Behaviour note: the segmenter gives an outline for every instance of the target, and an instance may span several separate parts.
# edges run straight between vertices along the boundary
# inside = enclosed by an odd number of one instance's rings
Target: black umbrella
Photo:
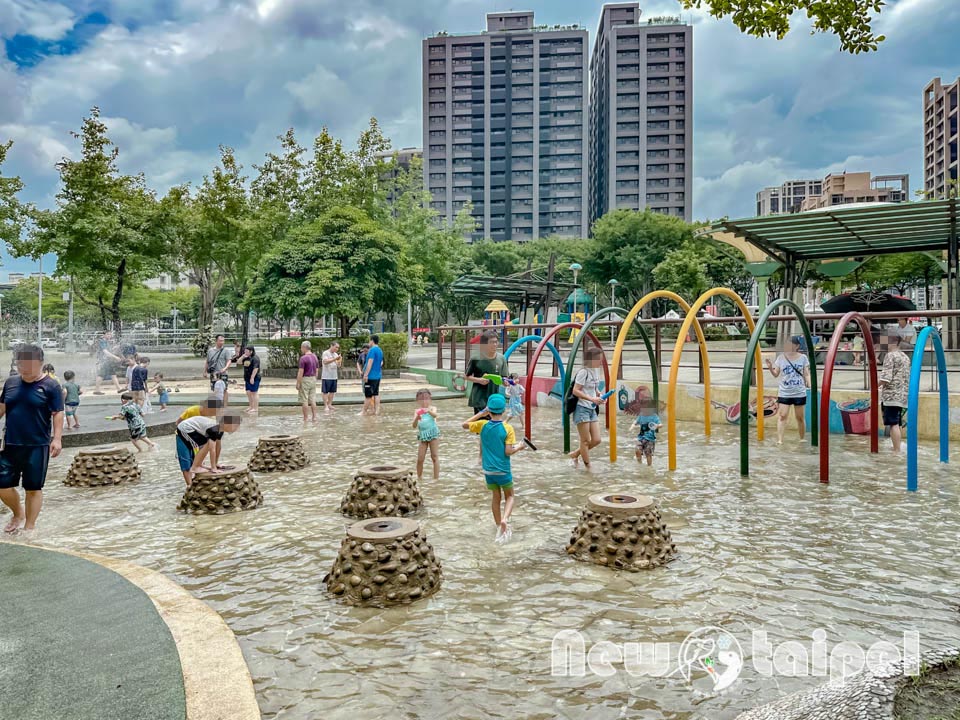
[[[883,293],[868,291],[856,291],[838,295],[822,303],[820,308],[827,313],[844,313],[852,311],[861,312],[891,312],[916,311],[916,305],[906,297]]]

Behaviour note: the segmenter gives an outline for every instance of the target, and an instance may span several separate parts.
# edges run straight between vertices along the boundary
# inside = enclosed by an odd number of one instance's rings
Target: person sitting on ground
[[[76,429],[80,427],[77,415],[82,390],[79,385],[75,382],[75,372],[68,370],[64,372],[64,381],[62,388],[64,399],[66,421],[65,419],[65,429],[71,429],[71,420],[73,421],[72,428]]]
[[[508,523],[514,508],[514,483],[511,464],[511,457],[525,448],[525,444],[517,443],[514,428],[503,420],[506,407],[506,398],[500,394],[490,395],[487,407],[462,423],[462,428],[479,435],[482,448],[482,464],[487,486],[492,493],[491,504],[494,521],[498,528],[495,542],[502,543],[509,540],[512,533]],[[501,513],[501,492],[504,498],[504,506]]]
[[[219,419],[200,415],[186,419],[178,424],[176,435],[176,450],[179,466],[186,485],[190,486],[195,475],[200,469],[216,474],[223,468],[219,463],[222,436],[226,433],[234,433],[241,425],[241,414],[227,410]],[[202,465],[209,454],[210,460],[209,465]]]
[[[121,411],[110,419],[122,419],[126,420],[132,444],[137,448],[138,452],[142,452],[141,442],[151,450],[155,450],[158,446],[147,437],[147,425],[142,415],[142,407],[137,403],[133,392],[123,392],[121,396]]]
[[[909,384],[911,369],[911,359],[902,351],[903,339],[898,335],[892,333],[888,340],[888,350],[884,358],[882,370],[879,376],[880,397],[884,424],[891,439],[893,452],[900,452],[902,445],[902,427],[904,412],[908,406]]]

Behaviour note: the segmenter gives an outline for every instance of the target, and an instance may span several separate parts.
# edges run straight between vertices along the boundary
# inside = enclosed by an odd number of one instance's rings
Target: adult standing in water
[[[206,358],[205,369],[205,373],[209,377],[211,390],[213,390],[216,383],[222,376],[225,384],[227,381],[226,373],[231,364],[231,351],[225,347],[225,337],[219,333],[216,337],[214,346],[208,349]]]
[[[798,427],[799,437],[802,442],[805,436],[805,422],[804,411],[807,389],[810,385],[810,371],[808,357],[800,351],[803,343],[798,335],[790,338],[787,351],[777,356],[776,361],[766,360],[766,366],[775,378],[779,378],[778,401],[779,405],[777,430],[778,438],[777,444],[782,445],[791,405],[793,407]],[[760,411],[762,414],[762,398]]]
[[[319,360],[312,351],[312,347],[310,341],[302,341],[300,348],[301,355],[296,384],[298,392],[298,398],[301,405],[304,424],[308,419],[308,408],[313,422],[317,421],[316,395],[317,373],[319,366]]]
[[[362,390],[364,385],[363,380],[370,344],[369,339],[366,343],[361,345],[359,350],[356,367],[359,376],[361,380]],[[360,415],[364,415],[368,413],[368,409],[372,404],[372,397],[368,398],[365,391],[363,394],[363,403]]]
[[[371,402],[370,409],[373,415],[380,415],[380,386],[384,361],[384,356],[379,344],[379,336],[375,334],[370,337],[370,346],[364,368],[363,381],[363,389],[365,398],[369,398]]]
[[[903,415],[908,405],[909,385],[911,370],[911,359],[902,351],[903,341],[901,336],[892,332],[888,339],[888,350],[884,358],[882,371],[879,375],[880,396],[883,422],[891,439],[894,452],[900,452],[902,443],[902,429]]]
[[[332,414],[334,410],[333,403],[338,387],[338,369],[342,362],[339,343],[335,341],[321,354],[321,394],[324,405],[324,414]]]
[[[601,436],[598,409],[605,401],[601,398],[599,388],[601,380],[599,372],[602,362],[603,350],[593,347],[586,350],[584,367],[576,373],[572,393],[579,399],[572,417],[579,436],[579,447],[569,455],[573,468],[578,467],[581,460],[585,468],[590,469],[590,451],[601,444]]]
[[[248,414],[257,414],[259,409],[259,388],[261,380],[261,363],[260,358],[256,355],[255,346],[249,345],[244,350],[241,356],[240,363],[243,369],[245,389],[248,401],[248,408],[244,411]]]
[[[15,353],[18,375],[7,379],[0,394],[0,417],[6,418],[0,461],[0,499],[14,515],[4,528],[5,533],[17,533],[21,528],[28,533],[34,530],[42,505],[42,491],[46,477],[49,458],[60,455],[63,424],[63,397],[58,382],[42,372],[43,350],[35,345],[27,344],[16,347]],[[21,501],[17,487],[22,484],[25,492],[25,508]]]
[[[472,384],[469,395],[469,404],[476,415],[487,407],[489,397],[499,392],[499,387],[483,376],[489,374],[505,377],[509,376],[509,366],[503,355],[498,352],[498,344],[497,333],[490,331],[486,331],[480,335],[477,352],[473,353],[467,363],[464,374],[466,381]]]

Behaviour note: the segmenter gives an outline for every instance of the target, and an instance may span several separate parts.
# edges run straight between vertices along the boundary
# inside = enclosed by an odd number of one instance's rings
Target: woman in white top
[[[569,455],[572,466],[576,468],[582,459],[585,468],[590,469],[590,450],[600,445],[601,441],[598,407],[605,402],[600,396],[599,386],[600,382],[599,370],[603,355],[602,350],[594,347],[586,350],[584,365],[574,378],[573,395],[579,399],[573,415],[573,421],[576,425],[579,438],[579,447]]]
[[[778,393],[778,422],[777,429],[778,439],[777,444],[782,445],[791,405],[793,406],[798,428],[800,441],[804,439],[805,433],[804,407],[806,403],[807,389],[810,384],[810,371],[808,357],[800,351],[802,344],[799,336],[795,336],[790,339],[787,351],[777,356],[776,361],[766,360],[767,367],[775,378],[780,378]]]

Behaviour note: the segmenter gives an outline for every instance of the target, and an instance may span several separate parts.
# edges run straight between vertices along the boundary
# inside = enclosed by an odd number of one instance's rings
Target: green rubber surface
[[[0,543],[0,717],[21,720],[186,720],[185,694],[179,657],[172,636],[147,595],[123,577],[90,561],[56,552],[16,544]]]

